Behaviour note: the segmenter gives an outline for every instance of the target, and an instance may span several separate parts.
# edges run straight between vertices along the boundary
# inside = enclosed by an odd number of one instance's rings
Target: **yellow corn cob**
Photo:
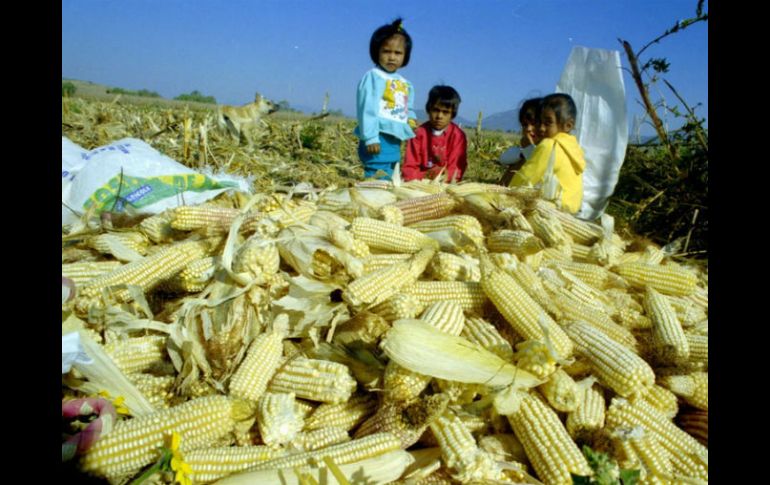
[[[658,483],[666,483],[665,479],[671,476],[673,472],[670,453],[663,447],[657,439],[649,433],[641,431],[638,436],[634,436],[628,439],[628,444],[638,458],[642,467],[645,480],[655,482],[655,478],[663,481]]]
[[[366,436],[385,432],[391,434],[397,438],[402,449],[406,449],[416,443],[432,421],[442,414],[446,408],[448,400],[444,394],[436,394],[422,398],[418,398],[407,401],[393,401],[387,399],[381,403],[374,415],[364,421],[354,434],[355,440]]]
[[[567,244],[563,244],[559,246],[548,247],[540,252],[533,254],[538,255],[542,254],[542,262],[569,262],[573,259],[571,245]]]
[[[286,451],[265,446],[234,446],[230,447],[221,447],[198,449],[184,454],[184,461],[190,466],[191,472],[189,476],[193,483],[209,483],[219,479],[248,469],[261,462],[286,455]]]
[[[167,211],[159,214],[151,216],[143,220],[139,225],[139,230],[143,232],[151,241],[157,244],[169,242],[173,240],[176,234],[170,223],[171,219],[171,211]]]
[[[357,217],[352,222],[350,231],[355,238],[365,242],[370,248],[385,251],[407,253],[415,253],[423,249],[431,249],[438,250],[438,242],[416,230],[365,217]]]
[[[571,214],[557,209],[542,199],[538,199],[534,202],[534,206],[542,210],[550,216],[554,217],[559,220],[563,229],[572,239],[576,243],[590,246],[599,240],[603,235],[603,231],[600,225],[579,219]]]
[[[685,362],[689,356],[689,344],[675,312],[666,298],[651,287],[647,287],[644,302],[645,309],[653,324],[652,333],[656,359],[661,364],[674,364]]]
[[[566,270],[560,269],[556,269],[557,272],[565,284],[564,288],[585,304],[595,307],[603,312],[605,312],[610,316],[614,316],[616,310],[613,304],[613,300],[602,291],[586,283]]]
[[[83,471],[111,479],[123,477],[138,472],[143,467],[157,460],[161,454],[161,447],[165,445],[173,432],[179,432],[181,439],[180,451],[184,452],[204,447],[231,432],[235,425],[234,416],[239,412],[236,408],[241,407],[225,396],[212,396],[192,400],[180,405],[148,415],[118,422],[110,433],[98,440],[85,454],[81,466]]]
[[[707,319],[707,308],[704,308],[697,304],[692,299],[681,297],[667,296],[666,298],[676,313],[683,328],[691,327],[704,320]]]
[[[534,300],[555,319],[561,319],[563,313],[553,301],[540,279],[531,266],[518,261],[516,257],[510,254],[500,253],[492,253],[490,256],[493,262],[504,271],[513,277],[527,293]]]
[[[474,182],[462,182],[457,184],[450,184],[447,188],[447,192],[456,197],[464,197],[464,196],[476,193],[486,193],[490,192],[497,193],[518,193],[506,187],[501,186],[497,184]]]
[[[146,371],[157,365],[162,364],[167,357],[166,344],[167,336],[163,335],[149,335],[145,336],[115,340],[105,345],[104,350],[112,359],[124,374],[131,374]]]
[[[258,335],[252,342],[246,355],[235,373],[230,380],[229,389],[232,396],[253,401],[258,401],[265,391],[270,380],[275,374],[280,364],[283,335],[280,331],[273,331]]]
[[[100,276],[113,271],[122,266],[122,263],[118,261],[88,261],[74,263],[62,264],[62,276],[71,279],[75,284],[77,288],[96,277]]]
[[[461,233],[476,244],[483,244],[484,238],[484,234],[480,223],[475,217],[468,215],[451,215],[440,218],[421,221],[411,225],[409,227],[424,234],[446,231],[455,231]]]
[[[429,272],[435,280],[442,281],[474,281],[478,282],[480,279],[480,271],[478,265],[478,261],[469,257],[462,257],[446,252],[438,252],[431,261],[428,268]]]
[[[708,335],[701,335],[686,333],[688,344],[690,351],[688,364],[694,369],[700,370],[704,370],[708,369]]]
[[[385,253],[383,254],[372,254],[363,259],[364,265],[364,274],[370,273],[374,271],[392,266],[394,264],[405,261],[412,257],[412,255],[407,253]]]
[[[257,412],[257,421],[262,441],[270,447],[277,447],[293,440],[304,426],[304,419],[296,412],[295,403],[295,395],[291,393],[277,393],[267,392],[262,395],[258,403]]]
[[[142,291],[147,292],[163,281],[169,279],[191,262],[204,257],[209,248],[208,243],[200,241],[173,244],[167,248],[143,259],[124,265],[114,271],[93,279],[85,285],[79,292],[79,296],[85,299],[98,297],[102,290],[111,286],[124,284],[139,286]],[[130,294],[126,291],[118,291],[115,296],[121,301],[126,301]]]
[[[361,342],[367,345],[376,345],[380,337],[390,328],[390,324],[386,320],[379,316],[368,311],[360,311],[355,316],[348,320],[337,325],[334,335],[334,342],[343,345],[348,345],[354,342]]]
[[[599,290],[605,290],[617,280],[616,276],[605,268],[592,264],[567,261],[552,261],[547,265],[552,268],[558,268],[568,272],[576,277],[588,285]]]
[[[592,257],[591,252],[591,247],[576,243],[572,243],[572,258],[574,262],[598,264],[596,260]]]
[[[346,429],[342,427],[324,427],[306,431],[300,432],[290,444],[290,448],[302,451],[310,451],[341,443],[347,442],[351,439]]]
[[[494,252],[511,253],[517,256],[522,257],[539,252],[546,248],[542,240],[530,232],[519,230],[511,230],[503,229],[490,234],[487,239],[487,247],[490,252]]]
[[[610,428],[635,427],[640,426],[655,439],[669,452],[675,473],[703,480],[708,480],[708,450],[704,447],[694,438],[679,428],[671,421],[649,404],[642,400],[637,400],[632,403],[623,399],[614,398],[607,411],[606,423]]]
[[[400,319],[416,318],[424,309],[424,305],[414,296],[401,293],[397,293],[390,297],[386,300],[370,308],[369,311],[380,316],[386,320],[391,322]]]
[[[504,479],[500,468],[486,451],[479,449],[471,433],[454,413],[450,411],[446,411],[430,423],[431,431],[437,440],[441,449],[444,463],[451,469],[453,478],[465,483],[472,480],[483,481]]]
[[[404,286],[401,290],[402,293],[414,296],[425,306],[438,301],[454,301],[458,303],[462,306],[463,310],[478,313],[483,313],[486,304],[488,300],[481,287],[480,283],[461,281],[418,281],[410,285]]]
[[[659,265],[667,255],[662,249],[653,245],[651,245],[644,248],[642,254],[637,262],[642,263],[654,265]]]
[[[246,272],[253,278],[258,279],[258,284],[269,276],[278,272],[280,264],[280,257],[278,249],[275,243],[267,241],[258,234],[254,234],[245,241],[238,252],[233,263],[233,272],[240,273]]]
[[[567,358],[572,354],[573,348],[572,343],[565,333],[556,323],[521,287],[514,278],[502,270],[496,267],[486,255],[482,255],[481,262],[481,268],[482,274],[481,285],[484,292],[516,332],[528,339],[543,340],[545,331],[557,354],[562,358]]]
[[[529,215],[528,220],[532,226],[535,235],[542,240],[546,247],[555,247],[573,244],[569,235],[565,232],[560,220],[552,215],[552,211],[547,211],[537,208]]]
[[[291,470],[299,466],[325,467],[324,457],[331,458],[337,465],[354,462],[368,458],[381,455],[400,448],[400,441],[390,433],[382,432],[354,439],[350,441],[329,446],[315,450],[292,454],[262,462],[250,468],[249,471],[286,469]]]
[[[546,382],[538,387],[541,392],[553,409],[563,412],[572,412],[578,407],[580,390],[574,380],[562,369],[558,369],[551,374]]]
[[[643,289],[650,286],[664,295],[685,296],[692,294],[696,289],[697,283],[697,275],[689,270],[668,265],[652,265],[641,263],[627,263],[614,266],[613,270],[625,279],[632,287]]]
[[[622,326],[630,330],[647,329],[652,329],[652,322],[647,316],[642,314],[638,311],[630,308],[621,308],[615,316],[615,320]]]
[[[600,382],[624,397],[639,394],[644,394],[654,384],[655,378],[654,372],[644,360],[629,349],[616,342],[598,329],[584,322],[574,322],[563,326],[566,332],[574,343],[577,354],[587,360]]]
[[[674,418],[678,412],[679,408],[677,396],[669,390],[655,383],[642,398],[659,411],[670,419]]]
[[[160,286],[163,290],[171,292],[186,292],[193,293],[202,291],[212,280],[216,271],[219,266],[219,257],[210,256],[193,261],[184,268],[174,277]]]
[[[419,318],[441,331],[456,336],[461,334],[465,322],[465,318],[462,307],[458,302],[452,301],[440,301],[429,304]]]
[[[324,403],[317,407],[313,413],[305,421],[305,430],[312,430],[322,428],[339,428],[349,431],[354,428],[374,412],[377,406],[377,401],[372,394],[361,394],[354,395],[347,401],[335,404]]]
[[[151,374],[139,373],[127,375],[127,377],[149,402],[155,409],[168,408],[174,395],[172,388],[176,377],[170,376],[156,376]]]
[[[556,362],[550,352],[546,344],[537,340],[529,339],[516,344],[516,352],[514,355],[516,366],[531,373],[544,380],[556,370]]]
[[[664,376],[660,378],[660,382],[661,386],[665,387],[689,404],[694,407],[703,410],[708,411],[708,373],[704,372],[695,372],[687,375],[674,375]]]
[[[411,259],[371,273],[366,274],[352,281],[343,292],[342,297],[345,302],[354,307],[358,307],[380,303],[390,297],[404,287],[414,283],[424,271],[434,254],[433,250],[420,250]]]
[[[423,220],[440,218],[449,215],[453,210],[455,206],[455,200],[448,193],[436,193],[434,194],[420,197],[401,200],[397,202],[383,206],[383,209],[387,207],[393,207],[397,209],[401,216],[401,221],[396,223],[403,225],[409,225]]]
[[[694,292],[686,297],[688,299],[701,307],[704,311],[708,311],[708,287],[704,288],[698,287]]]
[[[555,412],[544,403],[535,395],[530,394],[523,397],[519,409],[508,417],[509,421],[514,432],[521,442],[529,460],[540,479],[549,484],[572,484],[571,474],[588,475],[592,473],[585,458],[569,435]]]
[[[295,410],[297,414],[306,420],[318,407],[318,403],[308,401],[300,400],[295,400]]]
[[[605,412],[606,404],[602,393],[594,385],[581,390],[578,394],[579,397],[576,409],[568,414],[566,422],[566,428],[570,436],[576,441],[584,441],[589,439],[595,433],[604,427],[605,421]]]
[[[708,447],[708,412],[706,411],[695,409],[688,409],[680,413],[676,418],[676,422],[680,428],[692,436],[702,444],[703,446]]]
[[[334,362],[298,357],[288,362],[275,373],[268,386],[268,392],[294,392],[297,397],[313,401],[339,403],[348,400],[356,387],[356,382],[347,366]]]
[[[173,229],[185,231],[190,231],[204,228],[207,230],[217,230],[221,232],[226,232],[240,211],[237,209],[213,206],[214,205],[199,205],[195,206],[179,206],[170,211],[170,224]]]
[[[111,233],[107,233],[96,236],[89,240],[89,246],[102,254],[113,254],[109,240],[117,241],[124,246],[137,252],[142,255],[146,255],[149,244],[148,238],[142,232],[115,232]]]
[[[479,317],[474,316],[470,316],[465,319],[465,324],[460,335],[466,338],[470,341],[478,344],[507,361],[513,360],[513,350],[510,344],[499,333],[495,326]]]

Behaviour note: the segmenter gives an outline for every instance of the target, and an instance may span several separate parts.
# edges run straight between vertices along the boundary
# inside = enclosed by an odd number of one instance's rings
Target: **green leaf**
[[[582,476],[574,474],[571,474],[572,481],[573,485],[591,485],[591,478],[587,476]]]
[[[640,470],[635,470],[627,469],[625,470],[621,470],[620,475],[620,480],[623,485],[635,485],[638,483],[640,476]]]

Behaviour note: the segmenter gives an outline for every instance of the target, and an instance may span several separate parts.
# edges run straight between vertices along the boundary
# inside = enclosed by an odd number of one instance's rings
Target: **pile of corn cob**
[[[363,182],[349,188],[283,194],[228,194],[202,206],[181,206],[138,221],[103,217],[63,229],[62,275],[75,283],[75,296],[63,304],[62,334],[77,331],[94,364],[77,364],[62,380],[63,400],[105,392],[122,397],[129,412],[79,458],[81,471],[123,484],[157,461],[171,434],[176,432],[192,483],[402,483],[571,483],[571,476],[593,473],[579,447],[585,444],[609,454],[621,468],[640,469],[643,483],[708,482],[708,294],[706,273],[674,262],[666,251],[653,246],[632,252],[606,219],[602,225],[580,221],[538,198],[536,191],[473,183],[449,184],[417,180],[395,186],[381,182]]]

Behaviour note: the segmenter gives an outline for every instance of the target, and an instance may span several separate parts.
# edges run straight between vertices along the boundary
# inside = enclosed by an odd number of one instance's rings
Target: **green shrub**
[[[76,87],[72,82],[66,81],[68,82],[62,82],[62,96],[65,97],[69,97],[75,94],[77,88]]]
[[[217,103],[215,98],[212,96],[206,96],[196,90],[194,90],[187,94],[182,94],[174,98],[175,100],[182,101],[188,101],[204,103],[215,104]]]

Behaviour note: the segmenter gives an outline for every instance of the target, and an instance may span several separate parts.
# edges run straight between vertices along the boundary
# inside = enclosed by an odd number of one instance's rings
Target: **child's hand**
[[[368,154],[375,155],[380,153],[380,144],[378,143],[373,143],[375,144],[366,145],[366,149]]]
[[[521,148],[534,144],[534,140],[531,138],[530,133],[526,132],[525,132],[521,138],[520,143]]]

